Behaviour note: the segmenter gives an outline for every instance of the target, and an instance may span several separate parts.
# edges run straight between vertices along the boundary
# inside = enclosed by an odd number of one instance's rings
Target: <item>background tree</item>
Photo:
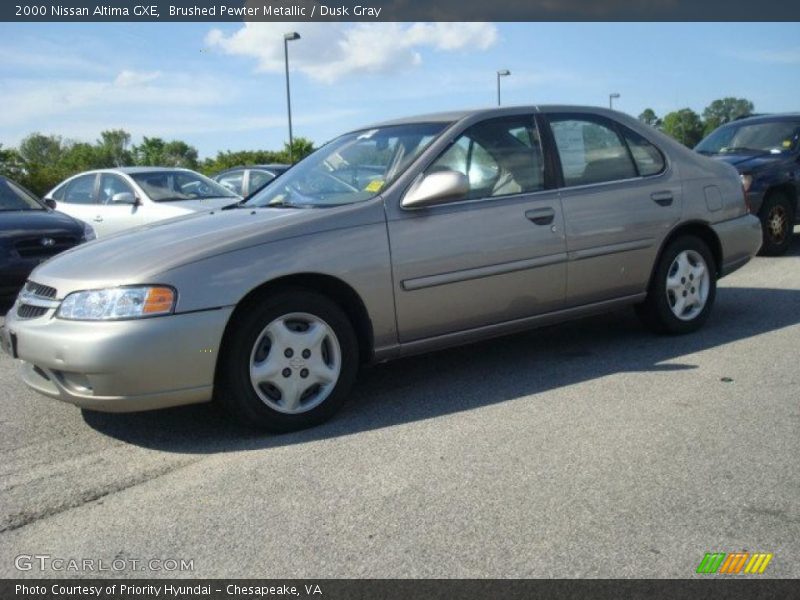
[[[684,108],[677,111],[671,112],[664,117],[663,124],[663,131],[688,147],[692,148],[702,139],[704,132],[704,126],[700,116],[689,108]]]
[[[29,135],[20,142],[18,153],[22,163],[22,172],[18,182],[38,195],[42,195],[62,180],[67,172],[62,163],[66,148],[61,137],[53,135],[44,135],[38,132]]]
[[[182,141],[174,140],[164,144],[161,166],[181,167],[183,168],[196,169],[198,162],[198,153],[195,148]]]
[[[312,153],[315,149],[312,141],[303,137],[293,138],[292,149],[292,157],[295,163]],[[281,162],[289,164],[289,146],[288,142],[284,142],[284,147],[281,153],[283,156]]]
[[[637,117],[640,121],[648,125],[658,128],[662,127],[662,121],[651,108],[647,108]]]
[[[98,152],[98,159],[106,167],[117,167],[128,166],[133,163],[133,156],[129,149],[131,139],[131,135],[122,129],[102,131],[99,139],[96,144]]]
[[[24,172],[23,162],[16,149],[8,148],[3,148],[1,143],[0,145],[0,175],[6,176],[17,181],[20,181]]]
[[[743,98],[728,97],[715,100],[703,110],[703,118],[705,122],[705,127],[704,132],[706,135],[721,125],[752,114],[754,110],[754,104],[750,101]]]

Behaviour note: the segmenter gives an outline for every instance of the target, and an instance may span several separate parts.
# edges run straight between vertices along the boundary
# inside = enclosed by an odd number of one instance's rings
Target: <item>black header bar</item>
[[[0,20],[8,22],[105,22],[118,21],[145,22],[210,21],[354,21],[369,22],[392,21],[398,22],[421,21],[461,22],[480,21],[530,22],[535,21],[715,21],[800,21],[800,2],[783,0],[645,0],[332,0],[143,0],[138,4],[132,1],[110,0],[96,2],[81,0],[4,0],[0,5]]]

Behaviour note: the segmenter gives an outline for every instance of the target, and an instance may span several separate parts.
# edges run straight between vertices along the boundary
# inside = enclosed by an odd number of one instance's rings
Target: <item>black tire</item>
[[[672,241],[664,250],[655,269],[647,297],[644,302],[636,306],[636,312],[645,325],[656,333],[667,334],[685,334],[698,330],[708,318],[715,299],[717,277],[716,264],[710,250],[704,241],[691,235],[684,235]],[[698,313],[690,318],[681,319],[673,312],[672,305],[667,289],[667,279],[677,257],[686,251],[695,253],[701,257],[705,263],[708,280],[708,289],[704,306]],[[686,283],[691,287],[691,281]]]
[[[769,194],[765,200],[759,212],[759,218],[762,226],[763,242],[759,254],[766,256],[777,256],[784,255],[789,249],[793,232],[795,216],[794,205],[785,193],[777,191]]]
[[[340,408],[350,392],[358,370],[359,360],[359,346],[352,324],[339,306],[323,295],[312,291],[296,289],[269,293],[239,308],[228,327],[220,352],[215,387],[215,399],[230,413],[245,425],[277,433],[294,431],[318,425],[332,417]],[[337,339],[341,357],[341,369],[333,389],[321,403],[305,412],[290,414],[274,409],[261,399],[250,379],[251,354],[265,327],[277,319],[292,313],[306,313],[320,319],[332,329]]]

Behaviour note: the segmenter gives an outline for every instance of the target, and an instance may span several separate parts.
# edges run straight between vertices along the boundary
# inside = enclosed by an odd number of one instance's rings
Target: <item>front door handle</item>
[[[555,215],[554,209],[550,208],[541,208],[539,209],[532,209],[525,212],[525,217],[532,222],[538,225],[548,225],[553,222]]]
[[[96,222],[101,222],[103,221],[103,217],[100,215],[96,215],[93,220]]]
[[[658,191],[652,193],[650,197],[654,201],[658,204],[662,206],[670,206],[673,201],[673,195],[671,191]]]

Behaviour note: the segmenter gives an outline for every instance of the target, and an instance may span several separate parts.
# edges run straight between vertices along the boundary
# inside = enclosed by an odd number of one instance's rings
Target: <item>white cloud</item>
[[[150,109],[156,110],[183,109],[224,104],[232,95],[221,82],[209,76],[197,75],[173,74],[162,79],[161,72],[140,72],[122,69],[115,77],[108,79],[69,78],[49,80],[45,86],[39,79],[8,79],[4,82],[6,89],[4,108],[0,115],[0,127],[17,128],[38,128],[41,120],[47,117],[75,118],[80,114],[91,110],[94,114],[117,115],[133,114]]]
[[[749,52],[738,52],[733,55],[737,58],[753,62],[780,64],[800,64],[800,48],[786,48],[777,50],[753,50]]]
[[[122,70],[117,76],[114,81],[114,85],[118,87],[126,87],[144,85],[159,78],[161,75],[161,71],[147,72],[140,72],[129,70]]]
[[[237,31],[228,35],[217,29],[211,30],[206,37],[206,43],[228,54],[255,58],[258,62],[258,69],[267,72],[280,72],[284,67],[283,34],[287,31],[298,31],[303,39],[290,43],[291,65],[317,81],[330,83],[355,73],[386,73],[410,68],[423,62],[421,50],[427,49],[444,52],[486,50],[497,41],[497,28],[489,23],[418,23],[412,24],[394,23],[358,24],[332,23],[283,23],[247,22]]]

